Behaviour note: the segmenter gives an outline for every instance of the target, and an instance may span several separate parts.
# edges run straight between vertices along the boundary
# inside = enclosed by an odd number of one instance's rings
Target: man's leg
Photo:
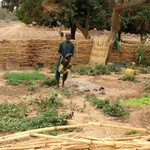
[[[63,77],[62,87],[64,87],[64,84],[67,79],[68,75],[68,72],[64,74]]]
[[[58,70],[59,69],[60,61],[59,59],[56,69],[56,73],[55,78],[57,81],[57,87],[59,87],[60,74]]]

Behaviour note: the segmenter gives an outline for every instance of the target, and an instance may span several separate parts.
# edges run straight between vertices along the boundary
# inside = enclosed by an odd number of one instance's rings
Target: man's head
[[[71,34],[70,33],[66,33],[65,38],[66,36],[66,41],[70,41],[71,37]]]

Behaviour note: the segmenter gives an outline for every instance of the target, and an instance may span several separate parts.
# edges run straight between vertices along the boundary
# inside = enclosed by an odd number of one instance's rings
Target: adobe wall
[[[44,66],[48,67],[53,64],[56,64],[58,56],[57,50],[58,50],[59,43],[63,41],[59,39],[57,40],[42,40],[38,39],[40,40],[12,40],[10,41],[6,40],[0,41],[0,66],[5,69],[6,68],[11,68],[11,65],[17,66],[21,66],[25,67],[34,66],[37,62],[41,62],[44,63]],[[90,55],[92,50],[93,45],[93,41],[89,40],[74,40],[76,41],[71,41],[74,43],[75,47],[75,54],[72,60],[73,65],[74,64],[88,64],[90,59]],[[137,44],[127,44],[121,43],[120,45],[120,49],[119,51],[113,50],[112,54],[111,54],[109,62],[133,62],[136,50],[139,45]],[[150,45],[148,45],[147,48],[147,56],[149,56],[150,58]],[[100,53],[101,51],[97,52]]]
[[[34,66],[37,62],[41,62],[44,63],[44,66],[49,66],[53,64],[56,64],[58,57],[58,50],[59,44],[63,41],[59,39],[58,40],[54,39],[56,40],[14,40],[8,41],[6,40],[0,41],[0,64],[2,67],[3,68],[8,68],[13,64],[15,64],[19,66],[26,66],[26,67],[30,66]],[[75,49],[75,54],[72,61],[74,65],[75,64],[88,64],[92,47],[93,46],[93,42],[89,40],[77,40],[75,41],[71,41],[74,43]]]

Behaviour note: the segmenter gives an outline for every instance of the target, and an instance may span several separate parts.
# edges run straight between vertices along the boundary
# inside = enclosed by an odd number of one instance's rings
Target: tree
[[[9,11],[13,11],[15,7],[19,6],[19,0],[2,0],[1,3],[2,8],[5,8],[9,10]]]
[[[106,60],[106,64],[108,62],[109,58],[110,55],[113,48],[114,43],[116,34],[119,32],[120,28],[120,23],[121,11],[128,8],[132,8],[143,5],[147,3],[148,3],[149,0],[107,0],[107,1],[112,8],[113,12],[112,13],[111,30],[109,35],[108,42],[110,43],[109,48],[108,55]]]
[[[140,34],[141,38],[141,41],[143,36],[146,36],[147,33],[150,33],[150,4],[148,5],[144,5],[133,8],[127,9],[123,11],[122,10],[121,17],[121,27],[120,32],[130,33],[133,34],[133,33],[136,34]]]
[[[107,25],[107,27],[109,23],[104,24],[105,21],[106,23],[106,20],[110,20],[111,19],[106,19],[110,17],[109,13],[108,13],[110,10],[109,6],[104,3],[104,0],[86,0],[88,1],[82,0],[63,0],[59,1],[55,0],[44,0],[44,1],[43,5],[46,10],[48,13],[52,13],[53,12],[58,13],[63,16],[61,21],[64,25],[66,21],[69,22],[70,27],[77,27],[82,33],[86,39],[89,38],[90,38],[89,31],[90,29],[95,28],[101,29],[105,26]]]

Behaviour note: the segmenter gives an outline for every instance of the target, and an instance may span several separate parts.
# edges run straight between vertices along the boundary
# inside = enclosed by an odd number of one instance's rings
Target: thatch
[[[108,37],[109,36],[106,35],[102,36],[98,37],[98,36],[94,38],[94,41],[92,50],[90,58],[89,65],[93,66],[97,64],[105,64],[106,59],[108,54],[110,44],[113,42],[109,41],[108,43]]]
[[[142,128],[138,128],[123,126],[96,123],[92,122],[81,124],[80,124],[64,126],[50,127],[46,128],[38,129],[22,132],[0,137],[0,150],[27,150],[32,149],[32,150],[36,149],[43,150],[82,150],[82,149],[87,150],[96,150],[94,149],[101,150],[130,150],[134,149],[141,150],[149,150],[150,148],[150,130],[147,130]],[[121,129],[129,130],[129,129],[137,131],[143,133],[145,133],[145,135],[132,136],[117,138],[101,138],[91,137],[78,132],[78,133],[73,132],[73,133],[64,134],[56,136],[47,135],[45,134],[41,134],[41,132],[56,130],[64,129],[68,129],[80,127],[85,127],[88,126],[92,126],[107,127]]]

